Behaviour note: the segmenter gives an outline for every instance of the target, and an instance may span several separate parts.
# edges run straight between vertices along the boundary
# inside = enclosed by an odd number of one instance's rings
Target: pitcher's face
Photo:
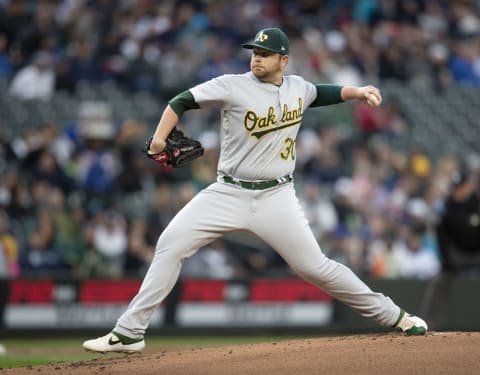
[[[253,48],[252,55],[250,63],[250,67],[253,74],[260,80],[264,82],[270,83],[274,83],[278,78],[283,76],[284,69],[287,64],[288,60],[288,56],[273,52],[265,49],[259,48]]]

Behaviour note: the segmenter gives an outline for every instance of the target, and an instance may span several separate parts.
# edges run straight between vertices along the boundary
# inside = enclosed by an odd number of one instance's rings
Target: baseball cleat
[[[416,316],[406,313],[402,308],[399,317],[398,322],[395,326],[396,328],[400,328],[403,332],[410,336],[415,335],[425,335],[428,329],[427,323],[422,319]]]
[[[85,341],[83,344],[83,348],[87,351],[102,353],[112,352],[127,353],[135,353],[140,352],[144,349],[145,345],[145,341],[142,339],[132,339],[122,335],[112,332],[104,336],[94,339]]]

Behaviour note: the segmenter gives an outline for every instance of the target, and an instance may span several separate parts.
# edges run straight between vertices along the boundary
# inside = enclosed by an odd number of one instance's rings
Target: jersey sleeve
[[[317,96],[317,90],[314,84],[308,81],[305,81],[306,88],[305,99],[305,108],[307,108],[316,100]]]
[[[172,99],[168,102],[170,106],[180,119],[184,112],[191,109],[195,109],[199,108],[198,104],[194,100],[193,96],[189,90],[188,90],[179,94]]]
[[[329,84],[318,84],[314,85],[316,90],[316,97],[314,101],[309,105],[312,107],[326,106],[343,102],[343,100],[341,96],[342,86]]]
[[[195,101],[199,106],[200,108],[213,107],[225,107],[229,103],[231,95],[231,85],[227,74],[223,76],[220,76],[200,84],[190,89]]]

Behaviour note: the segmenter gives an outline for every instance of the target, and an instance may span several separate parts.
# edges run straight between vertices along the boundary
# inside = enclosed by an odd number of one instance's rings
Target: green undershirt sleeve
[[[343,102],[341,95],[342,86],[327,84],[316,84],[317,96],[314,102],[309,106],[312,107],[325,106],[339,103]]]
[[[177,95],[172,99],[168,103],[173,110],[180,118],[184,112],[191,109],[197,109],[201,107],[196,103],[192,94],[190,90],[186,90]]]

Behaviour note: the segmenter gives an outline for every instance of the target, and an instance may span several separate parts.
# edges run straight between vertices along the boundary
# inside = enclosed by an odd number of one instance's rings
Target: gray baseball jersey
[[[293,182],[282,177],[293,173],[295,164],[295,140],[305,110],[316,100],[317,92],[315,85],[297,76],[286,76],[280,86],[261,82],[251,73],[237,75],[224,75],[190,89],[196,103],[201,107],[215,106],[221,108],[221,147],[217,181],[196,195],[171,221],[158,240],[154,258],[138,293],[131,302],[127,310],[119,319],[114,332],[133,338],[142,338],[154,310],[170,292],[178,278],[183,260],[224,233],[240,230],[249,231],[262,239],[281,255],[295,272],[305,280],[323,289],[364,316],[371,317],[382,325],[393,326],[400,314],[400,308],[389,298],[380,293],[375,293],[347,267],[327,258],[322,252],[309,226],[295,193]],[[253,185],[251,181],[261,181],[267,185]]]
[[[298,76],[285,76],[281,86],[263,83],[256,78],[252,72],[238,75],[224,75],[199,85],[190,90],[200,107],[221,106],[221,149],[218,169],[219,173],[243,180],[269,180],[293,173],[295,164],[294,151],[295,141],[304,112],[317,96],[316,87],[311,83]]]

